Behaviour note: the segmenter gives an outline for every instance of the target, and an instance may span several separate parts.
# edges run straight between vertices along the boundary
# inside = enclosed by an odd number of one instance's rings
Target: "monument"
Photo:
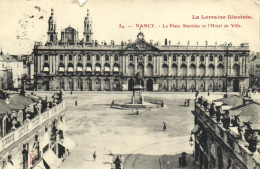
[[[138,112],[138,110],[145,109],[149,109],[155,108],[164,107],[164,103],[163,100],[159,100],[155,98],[151,98],[147,97],[144,98],[143,93],[144,89],[142,85],[142,80],[141,76],[138,71],[134,78],[135,80],[133,91],[131,99],[127,99],[113,100],[111,104],[111,108],[122,109],[128,109],[137,110],[137,114]]]
[[[135,76],[135,87],[134,85],[133,89],[132,104],[143,104],[144,102],[143,92],[143,88],[141,84],[141,77],[139,73],[139,71]]]

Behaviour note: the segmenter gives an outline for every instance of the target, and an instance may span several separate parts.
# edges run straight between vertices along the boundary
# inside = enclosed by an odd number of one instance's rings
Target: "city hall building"
[[[35,85],[38,90],[57,90],[61,89],[68,90],[107,91],[128,90],[132,90],[135,83],[134,76],[138,71],[142,78],[142,84],[145,91],[190,91],[194,90],[205,91],[238,91],[242,88],[248,88],[249,79],[246,66],[249,53],[249,48],[248,44],[242,44],[239,46],[232,46],[232,44],[218,45],[209,46],[206,41],[205,46],[173,45],[166,38],[164,46],[145,41],[144,33],[140,32],[134,42],[124,43],[117,45],[112,41],[108,45],[106,42],[99,44],[93,37],[92,23],[88,11],[84,21],[83,40],[79,40],[79,32],[70,26],[61,31],[61,37],[59,41],[53,9],[48,22],[48,40],[46,44],[36,43],[33,50],[34,57]]]

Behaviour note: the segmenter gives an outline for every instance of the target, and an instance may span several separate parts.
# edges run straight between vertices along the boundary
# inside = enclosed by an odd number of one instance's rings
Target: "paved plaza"
[[[100,93],[96,92],[75,92],[71,95],[65,92],[66,106],[66,124],[68,127],[67,136],[76,142],[77,146],[61,165],[60,169],[80,169],[84,168],[93,169],[110,169],[113,156],[121,155],[123,160],[125,169],[161,169],[180,168],[178,164],[178,158],[182,152],[188,152],[189,165],[185,168],[194,168],[192,163],[191,156],[193,147],[189,145],[189,139],[191,130],[194,126],[194,118],[191,111],[194,107],[194,93],[151,93],[145,92],[144,95],[150,97],[164,100],[165,108],[153,109],[149,111],[139,111],[139,115],[136,115],[136,111],[128,110],[111,109],[110,105],[113,99],[131,99],[132,92],[104,92]],[[184,100],[191,98],[191,103],[190,107],[184,107]],[[97,155],[96,161],[93,161],[92,155],[95,150]],[[167,130],[163,132],[163,122],[167,122]],[[76,99],[78,106],[75,106]]]

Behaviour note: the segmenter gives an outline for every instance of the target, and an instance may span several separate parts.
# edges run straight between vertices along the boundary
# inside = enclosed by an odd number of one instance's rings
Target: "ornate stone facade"
[[[57,90],[61,88],[65,90],[132,90],[134,83],[134,76],[138,71],[142,77],[142,84],[147,91],[190,91],[194,90],[207,91],[239,91],[240,87],[248,88],[248,77],[246,65],[247,59],[249,52],[249,47],[246,43],[239,46],[225,45],[204,46],[176,45],[167,45],[167,39],[164,45],[153,44],[145,41],[144,35],[141,31],[137,36],[137,39],[132,43],[127,44],[122,42],[121,45],[115,45],[113,40],[110,45],[105,42],[101,44],[93,40],[92,23],[89,19],[89,12],[84,20],[84,37],[82,41],[79,40],[77,31],[70,27],[74,36],[66,35],[66,31],[62,31],[60,42],[50,40],[56,38],[50,38],[46,45],[35,44],[34,48],[35,82],[38,90]],[[53,36],[56,36],[56,30],[51,30],[47,33],[54,31]],[[57,26],[48,26],[52,28]],[[52,19],[51,23],[55,23]]]

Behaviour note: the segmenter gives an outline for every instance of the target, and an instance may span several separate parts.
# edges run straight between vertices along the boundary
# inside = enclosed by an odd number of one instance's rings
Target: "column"
[[[134,66],[135,66],[134,70],[134,74],[138,73],[137,72],[137,57],[138,56],[134,55]]]
[[[187,56],[185,56],[187,59],[187,76],[190,76],[191,72],[190,74],[190,67],[189,69],[190,65],[190,60],[191,56],[190,58],[188,54]]]
[[[177,69],[177,76],[180,76],[180,72],[182,71],[180,71],[181,67],[180,69],[181,63],[181,56],[179,55],[177,55],[178,66],[177,64],[178,68]]]
[[[49,55],[49,74],[52,74],[53,72],[53,64],[52,66],[53,62],[53,55]]]
[[[112,60],[113,56],[112,58],[111,54],[109,54],[110,64],[110,74],[112,74],[113,68],[113,64]]]
[[[196,55],[195,60],[196,58],[196,76],[199,76],[199,55]]]
[[[146,74],[146,70],[147,60],[147,56],[145,55],[143,56],[144,62],[144,77]]]
[[[104,78],[102,76],[100,79],[101,87],[101,91],[104,91]]]
[[[95,62],[94,61],[96,57],[95,56],[97,55],[92,55],[91,53],[91,57],[92,67],[92,74],[94,74],[95,66]],[[92,89],[94,89],[96,88],[93,88],[93,84],[92,87]],[[93,82],[92,81],[92,83],[93,83]]]
[[[171,55],[169,55],[168,58],[168,68],[169,66],[168,71],[168,75],[169,77],[172,73],[171,72],[172,69],[171,68]]]
[[[234,75],[233,68],[234,63],[234,59],[233,54],[230,58],[230,69],[229,67],[230,71],[230,74],[231,76]]]
[[[68,55],[66,54],[64,54],[64,59],[65,69],[65,73],[67,71],[68,67]]]
[[[77,64],[77,55],[73,54],[75,55],[72,55],[73,59],[74,71],[75,72],[76,72]]]
[[[86,71],[86,55],[82,55],[83,68],[82,72],[83,71],[84,74]]]
[[[209,59],[209,55],[206,56],[206,54],[204,60],[205,58],[205,76],[208,76],[208,65]]]
[[[100,73],[103,74],[104,70],[104,59],[105,55],[100,54],[100,62],[101,68]],[[102,88],[101,89],[102,91]]]
[[[243,63],[243,59],[240,55],[239,57],[239,75],[242,75],[243,70],[242,72],[243,66],[242,61]]]
[[[157,66],[156,61],[156,56],[154,55],[152,56],[153,62],[153,75],[156,75]]]

